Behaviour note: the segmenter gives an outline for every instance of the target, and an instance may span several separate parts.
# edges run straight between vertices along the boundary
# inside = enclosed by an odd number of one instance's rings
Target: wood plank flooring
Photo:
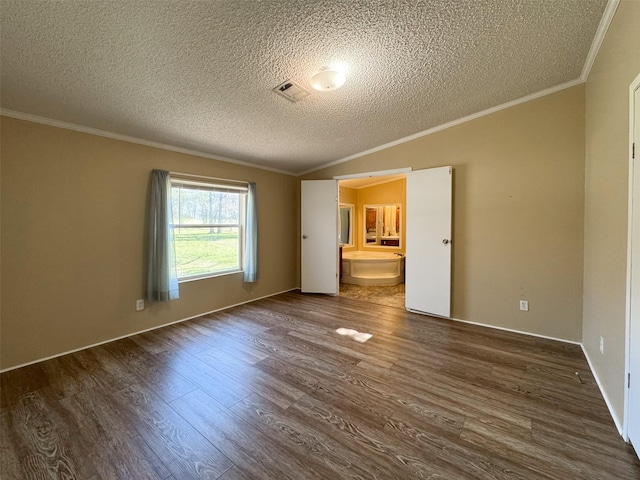
[[[222,480],[273,479],[523,479],[640,479],[640,464],[632,448],[621,440],[581,351],[577,346],[412,314],[401,309],[367,303],[357,299],[308,295],[291,292],[1,374],[0,474],[3,480],[24,479],[218,479]],[[363,344],[334,331],[341,326],[374,335]]]

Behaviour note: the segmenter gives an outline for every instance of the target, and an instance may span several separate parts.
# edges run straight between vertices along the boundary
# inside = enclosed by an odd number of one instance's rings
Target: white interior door
[[[451,291],[451,232],[452,210],[452,167],[441,167],[409,172],[406,179],[406,231],[405,302],[408,310],[432,314],[445,317],[450,317]]]
[[[301,192],[301,291],[309,293],[323,293],[337,296],[339,286],[338,265],[338,189],[336,180],[313,180],[311,181],[302,181]]]
[[[629,370],[630,378],[628,394],[627,427],[627,434],[636,451],[640,453],[640,166],[638,153],[640,142],[640,84],[637,84],[632,92],[633,98],[633,113],[632,117],[633,127],[633,142],[635,146],[635,157],[633,165],[633,195],[631,208],[632,221],[631,244],[631,274],[629,332]]]

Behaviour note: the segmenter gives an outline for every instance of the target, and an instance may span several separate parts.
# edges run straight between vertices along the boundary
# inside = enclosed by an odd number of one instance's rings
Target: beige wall
[[[1,269],[2,285],[0,369],[7,368],[294,287],[299,283],[299,181],[293,177],[2,117]],[[622,0],[585,86],[578,86],[305,176],[309,179],[403,167],[426,168],[448,165],[454,166],[453,317],[575,341],[582,340],[618,421],[622,419],[624,386],[625,306],[628,162],[628,85],[640,71],[637,27],[640,23],[640,1]],[[238,274],[181,284],[181,300],[134,311],[135,299],[145,297],[145,221],[149,171],[155,168],[258,182],[260,217],[260,281],[255,286],[244,286]],[[518,312],[518,299],[530,300],[530,312]],[[599,336],[605,337],[605,355],[598,351]]]
[[[1,275],[3,280],[1,315],[1,368],[7,368],[234,304],[296,287],[297,281],[297,178],[261,170],[2,117]],[[257,182],[259,217],[259,283],[249,286],[243,284],[241,273],[181,284],[180,300],[152,305],[140,312],[135,312],[135,299],[144,298],[146,273],[145,228],[149,174],[152,168]]]
[[[625,354],[625,327],[628,197],[629,85],[640,72],[640,1],[622,1],[619,6],[595,61],[586,85],[586,176],[584,310],[583,343],[613,410],[614,415],[620,424],[623,417]],[[604,355],[599,354],[599,336],[604,338]]]
[[[307,175],[304,179],[319,179],[348,174],[405,167],[419,169],[449,165],[454,166],[454,219],[452,317],[580,342],[582,330],[583,225],[584,211],[584,87],[580,85],[402,144]],[[530,312],[519,312],[519,299],[530,300]]]

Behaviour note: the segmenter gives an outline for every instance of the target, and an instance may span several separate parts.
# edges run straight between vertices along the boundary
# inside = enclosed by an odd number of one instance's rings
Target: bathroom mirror
[[[339,242],[340,246],[347,247],[353,246],[353,218],[354,206],[350,204],[340,204],[339,209],[339,218],[340,222],[339,227]]]
[[[364,241],[363,243],[365,247],[401,247],[401,204],[385,204],[383,205],[364,205]]]

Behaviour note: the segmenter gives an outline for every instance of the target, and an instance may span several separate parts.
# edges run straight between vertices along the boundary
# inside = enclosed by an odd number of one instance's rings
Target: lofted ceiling
[[[285,172],[299,174],[539,92],[583,81],[589,59],[598,43],[599,25],[607,9],[607,0],[302,0],[173,0],[1,0],[1,104],[4,114],[35,116]],[[341,89],[316,93],[308,80],[321,66],[340,63],[346,69],[347,81]],[[288,79],[313,92],[306,98],[294,104],[271,90]]]

